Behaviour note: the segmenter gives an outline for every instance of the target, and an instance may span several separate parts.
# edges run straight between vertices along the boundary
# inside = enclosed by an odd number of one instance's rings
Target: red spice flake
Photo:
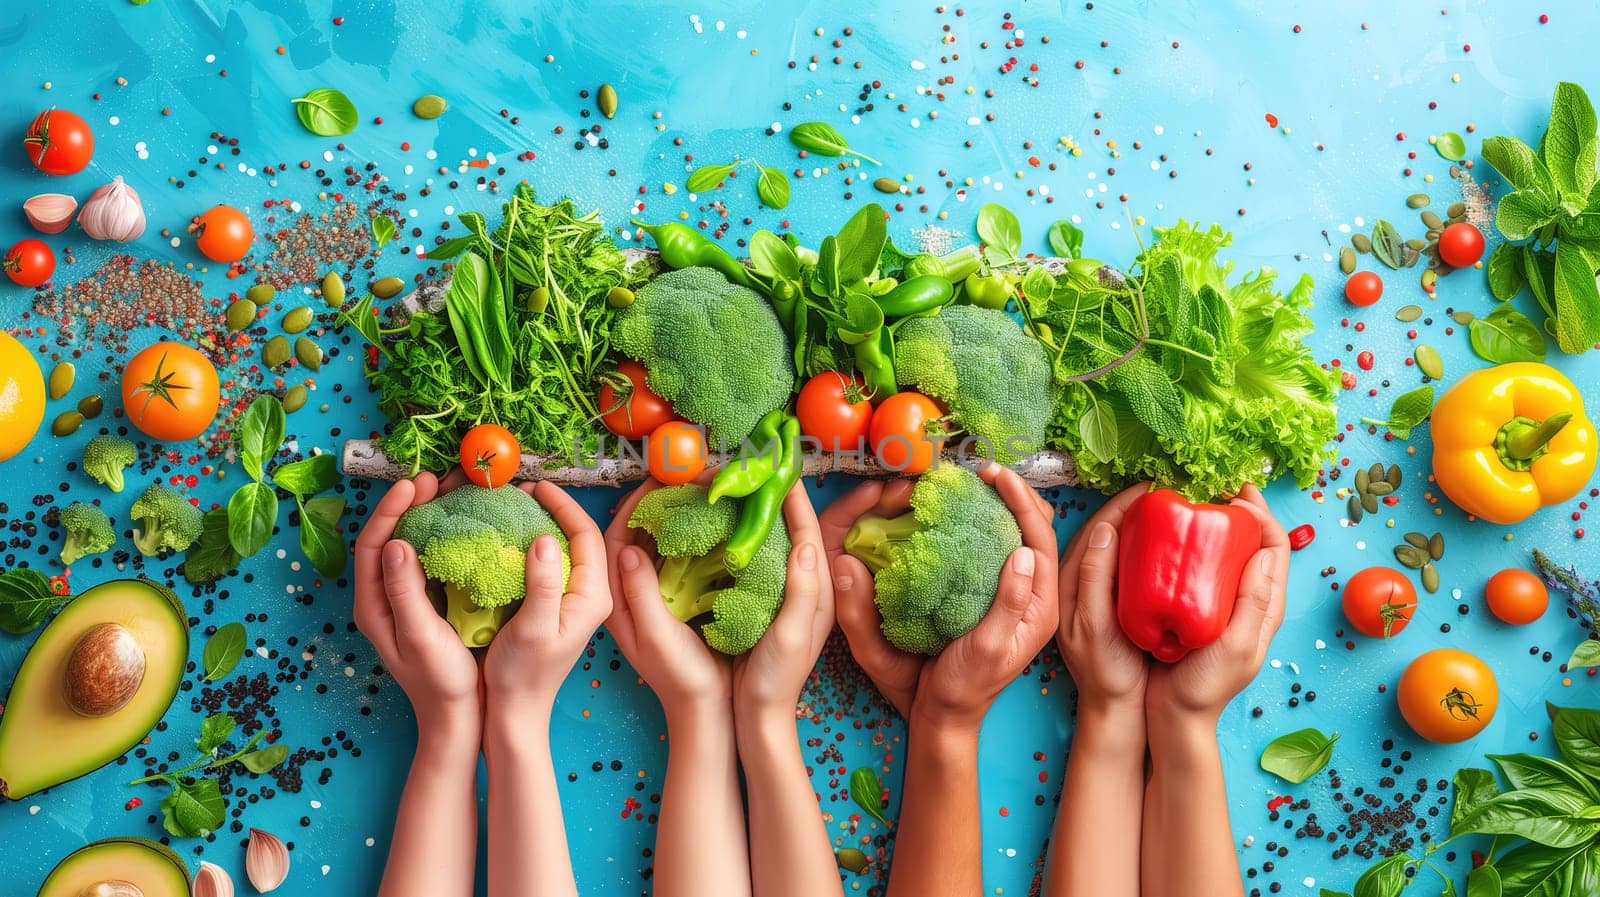
[[[131,811],[137,809],[142,806],[142,798],[134,797],[128,800],[125,804],[125,811]]]
[[[1293,798],[1288,795],[1280,795],[1269,800],[1267,804],[1267,808],[1270,813],[1278,810],[1282,807],[1293,802]]]
[[[1002,817],[1009,817],[1010,813],[1008,808],[1002,805],[999,809],[999,815]]]
[[[1279,125],[1279,118],[1274,114],[1269,112],[1265,114],[1265,120],[1269,127],[1276,129]]]
[[[620,814],[621,818],[626,819],[630,818],[632,814],[641,807],[641,803],[634,797],[628,796],[625,800],[623,809]]]

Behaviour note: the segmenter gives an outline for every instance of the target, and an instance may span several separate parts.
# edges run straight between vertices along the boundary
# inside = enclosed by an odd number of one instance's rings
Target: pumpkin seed
[[[446,99],[433,93],[418,98],[413,105],[413,113],[419,118],[426,120],[436,119],[448,109],[448,103]]]
[[[860,875],[867,869],[869,862],[867,855],[859,849],[850,847],[844,847],[836,851],[836,861],[841,868]]]
[[[1419,209],[1429,205],[1430,201],[1429,195],[1419,193],[1413,194],[1407,198],[1406,203],[1411,209]]]
[[[1440,586],[1440,578],[1436,567],[1432,563],[1427,563],[1421,569],[1421,581],[1426,591],[1430,594],[1437,593]]]
[[[313,318],[313,310],[308,306],[301,306],[287,312],[284,316],[282,322],[282,327],[285,332],[293,334],[302,332],[309,326]]]
[[[1393,553],[1397,561],[1409,569],[1421,569],[1427,562],[1427,557],[1424,552],[1412,546],[1403,544],[1394,546]]]
[[[1386,481],[1382,479],[1370,482],[1367,492],[1372,496],[1383,497],[1392,494],[1395,488]]]
[[[77,410],[70,410],[61,413],[52,420],[51,430],[52,434],[58,437],[68,436],[76,432],[84,422],[85,416]]]
[[[97,394],[92,394],[81,398],[77,404],[78,411],[87,419],[97,418],[103,412],[104,400]]]
[[[325,302],[332,307],[338,307],[342,305],[346,295],[345,284],[336,273],[330,271],[326,274],[321,283],[322,294]]]
[[[275,297],[275,288],[270,284],[261,283],[252,286],[246,291],[245,298],[258,307],[262,307],[271,303]]]
[[[1358,469],[1355,474],[1354,483],[1355,488],[1358,493],[1365,494],[1368,488],[1370,480],[1369,472],[1365,469]]]
[[[1475,315],[1469,311],[1461,310],[1452,313],[1451,317],[1454,322],[1460,325],[1465,326],[1470,325],[1475,319]]]
[[[398,276],[388,276],[374,281],[369,284],[369,290],[378,299],[388,299],[398,294],[404,287],[404,281]]]
[[[608,294],[607,299],[608,305],[613,308],[625,308],[631,306],[635,300],[634,292],[624,287],[619,286],[611,289]]]
[[[528,311],[533,314],[542,314],[549,305],[551,294],[548,287],[540,286],[529,295],[526,306]]]
[[[1361,233],[1353,233],[1351,237],[1351,244],[1357,252],[1364,254],[1372,252],[1372,243],[1369,237]]]
[[[1428,538],[1425,534],[1413,531],[1405,533],[1403,537],[1406,543],[1420,550],[1427,550],[1429,542]]]
[[[1428,540],[1428,550],[1431,557],[1434,561],[1441,560],[1444,553],[1444,539],[1441,532],[1435,532]]]
[[[1437,272],[1433,267],[1435,263],[1431,262],[1429,267],[1424,270],[1420,278],[1420,284],[1422,289],[1426,292],[1430,293],[1434,292],[1438,276]]]
[[[275,335],[265,343],[262,350],[262,362],[266,368],[275,369],[287,363],[292,353],[290,344],[286,336]]]
[[[1413,238],[1406,240],[1404,244],[1407,249],[1418,253],[1427,248],[1427,241],[1420,239]]]
[[[1402,482],[1403,475],[1400,467],[1396,464],[1391,464],[1386,471],[1384,479],[1389,485],[1395,489],[1399,488]]]
[[[225,312],[224,319],[227,329],[231,332],[239,332],[249,327],[255,322],[258,308],[256,304],[248,300],[239,300],[230,304]]]
[[[1462,172],[1461,168],[1457,165],[1452,164],[1449,168],[1448,172],[1450,177],[1453,179],[1460,179]]]
[[[1377,513],[1378,509],[1378,496],[1369,493],[1362,497],[1362,507],[1368,513]]]
[[[1442,234],[1442,227],[1438,228],[1430,229],[1425,234],[1426,239],[1431,243],[1437,242]]]
[[[292,413],[303,407],[307,399],[308,389],[302,384],[297,384],[287,390],[282,400],[283,409],[287,413]]]
[[[320,370],[323,358],[322,350],[315,341],[303,336],[297,338],[294,343],[294,354],[301,364],[313,371]]]
[[[1439,352],[1432,345],[1421,344],[1414,350],[1414,358],[1419,369],[1424,374],[1434,380],[1443,380],[1444,371],[1442,359]]]
[[[880,177],[874,181],[873,185],[875,189],[882,193],[889,194],[896,194],[900,192],[900,183],[892,178],[884,177]]]
[[[1347,275],[1353,273],[1357,264],[1356,253],[1349,247],[1341,247],[1339,255],[1339,265],[1341,272]]]
[[[1374,462],[1367,470],[1369,482],[1378,480],[1384,478],[1384,465],[1380,462]]]
[[[75,366],[72,362],[63,361],[56,364],[52,369],[49,377],[48,390],[50,399],[58,400],[64,397],[71,389],[75,381]]]
[[[613,119],[618,111],[619,101],[617,92],[611,84],[602,84],[599,88],[597,95],[597,106],[602,115],[608,119]]]
[[[1419,305],[1406,305],[1396,311],[1395,317],[1398,321],[1410,323],[1417,320],[1422,316],[1423,310]]]
[[[1464,202],[1458,201],[1450,205],[1447,209],[1447,217],[1453,219],[1464,218],[1466,210],[1466,206]]]
[[[1440,216],[1434,212],[1425,210],[1421,212],[1419,217],[1426,228],[1431,231],[1436,230],[1442,230],[1443,226],[1443,222]]]
[[[1349,498],[1347,504],[1347,515],[1353,525],[1360,523],[1363,517],[1363,510],[1360,498],[1357,494],[1352,494]]]
[[[1421,254],[1418,250],[1403,244],[1402,263],[1403,267],[1409,268],[1417,265],[1421,258]]]

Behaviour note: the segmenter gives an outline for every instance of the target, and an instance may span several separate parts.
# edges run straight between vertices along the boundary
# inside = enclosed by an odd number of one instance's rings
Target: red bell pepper
[[[1244,566],[1261,547],[1261,527],[1248,510],[1230,505],[1192,504],[1172,489],[1156,489],[1137,498],[1127,509],[1120,527],[1117,608],[1119,623],[1130,640],[1162,662],[1173,663],[1219,638],[1230,620]]]

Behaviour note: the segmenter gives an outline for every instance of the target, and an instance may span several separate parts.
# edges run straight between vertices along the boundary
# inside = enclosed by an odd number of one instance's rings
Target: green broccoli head
[[[724,564],[723,549],[736,528],[743,501],[731,498],[709,505],[707,488],[692,484],[655,489],[640,500],[628,522],[631,527],[647,530],[655,540],[658,554],[657,572],[663,599],[674,616],[687,623],[711,614],[700,630],[708,645],[721,653],[737,656],[752,649],[770,625],[782,603],[791,543],[781,518],[745,569],[733,575]]]
[[[733,447],[746,438],[764,414],[787,403],[795,384],[791,345],[769,301],[747,288],[728,282],[720,273],[708,268],[692,267],[661,274],[638,292],[635,302],[618,313],[611,335],[616,349],[645,365],[649,387],[667,400],[681,417],[706,427],[713,448],[724,444]]]
[[[75,502],[60,511],[59,524],[65,532],[65,540],[60,550],[60,561],[65,566],[69,566],[80,558],[106,551],[115,543],[115,535],[108,517],[99,507],[81,502]]]
[[[551,535],[560,543],[564,586],[571,568],[567,539],[557,523],[531,495],[512,485],[489,488],[466,484],[402,513],[393,536],[412,544],[427,576],[444,584],[446,617],[468,647],[486,647],[526,594],[525,575],[527,550],[538,535]]]
[[[953,305],[932,316],[907,319],[895,333],[895,372],[898,385],[912,388],[944,403],[963,431],[981,438],[979,453],[1005,464],[1042,450],[1056,399],[1051,364],[1041,343],[1024,332],[1014,318],[1002,311],[970,305]]]
[[[137,460],[136,448],[132,442],[122,437],[113,435],[99,435],[92,438],[85,447],[82,460],[82,468],[86,474],[106,486],[113,492],[121,492],[124,488],[124,470]]]
[[[133,504],[129,514],[139,526],[133,538],[136,546],[144,556],[154,556],[164,551],[184,551],[195,543],[201,534],[204,514],[201,510],[177,492],[163,485],[155,484],[146,489]]]
[[[875,596],[883,620],[882,629],[889,642],[902,650],[925,655],[937,654],[951,642],[972,630],[987,612],[994,599],[1001,570],[1008,556],[1023,544],[1015,518],[999,495],[973,472],[958,465],[940,465],[919,476],[912,494],[911,511],[892,519],[870,515],[860,518],[845,537],[844,548],[874,572]]]

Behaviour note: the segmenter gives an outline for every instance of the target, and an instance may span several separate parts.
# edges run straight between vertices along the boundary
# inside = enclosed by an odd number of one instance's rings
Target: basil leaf
[[[162,800],[160,805],[164,818],[164,827],[173,836],[185,838],[202,837],[218,829],[224,822],[226,805],[217,782],[212,779],[202,778],[192,783],[174,782],[172,792]]]
[[[227,740],[236,727],[236,720],[228,713],[215,713],[206,717],[202,722],[197,748],[201,754],[210,755]]]
[[[1568,764],[1593,779],[1600,780],[1600,710],[1556,707],[1554,711],[1553,730],[1558,751]]]
[[[1478,809],[1489,800],[1499,795],[1499,788],[1492,772],[1479,768],[1464,768],[1456,772],[1453,780],[1454,800],[1451,816],[1452,831],[1456,831]]]
[[[1485,863],[1469,872],[1467,879],[1466,897],[1502,897],[1502,882],[1497,867],[1489,863]]]
[[[203,650],[202,659],[203,677],[204,681],[216,681],[226,676],[234,670],[245,652],[247,635],[244,626],[237,622],[230,622],[219,628],[208,640]]]
[[[308,92],[303,96],[291,100],[301,123],[305,129],[320,136],[330,137],[350,134],[356,127],[359,120],[357,109],[345,94],[333,88],[320,88]]]
[[[281,744],[275,744],[257,751],[238,756],[237,761],[249,771],[256,774],[266,773],[284,761],[288,754],[288,746]]]
[[[700,193],[708,191],[720,185],[734,170],[736,166],[731,164],[708,164],[698,168],[690,174],[685,183],[685,188],[692,193]]]
[[[1408,854],[1402,852],[1394,855],[1368,868],[1358,879],[1354,888],[1354,897],[1397,897],[1409,882],[1405,874],[1406,867],[1414,861]]]
[[[838,263],[837,270],[838,282],[841,286],[866,279],[878,265],[887,237],[885,212],[877,203],[869,203],[856,212],[845,224],[838,233],[836,243]]]
[[[1378,260],[1391,269],[1399,269],[1404,265],[1405,255],[1404,242],[1392,224],[1383,219],[1378,219],[1374,225],[1371,237],[1373,253]]]
[[[185,579],[194,584],[209,582],[235,569],[240,561],[240,556],[233,548],[229,537],[228,512],[224,507],[205,512],[200,539],[189,550],[182,565]]]
[[[42,573],[31,568],[19,567],[0,573],[0,630],[15,635],[26,634],[39,627],[51,612],[73,600],[71,595],[58,595],[53,592],[48,578]]]
[[[1451,161],[1460,161],[1466,157],[1467,151],[1465,143],[1461,135],[1455,132],[1446,132],[1437,136],[1434,145],[1436,152],[1442,157]]]
[[[1542,362],[1546,355],[1544,335],[1533,322],[1510,305],[1506,304],[1497,307],[1486,317],[1475,318],[1469,325],[1469,337],[1473,350],[1485,360],[1496,364],[1521,361]]]
[[[374,215],[369,222],[377,247],[381,248],[396,235],[397,229],[393,220],[386,215]]]
[[[790,202],[790,184],[787,174],[781,169],[760,165],[760,175],[757,182],[757,194],[762,204],[772,209],[784,209]]]
[[[978,215],[976,227],[978,235],[985,245],[986,254],[1002,262],[1013,260],[1019,255],[1021,247],[1021,226],[1017,218],[1009,209],[994,203],[988,203],[981,208]]]
[[[1434,386],[1427,385],[1403,394],[1393,401],[1387,421],[1374,421],[1364,418],[1364,422],[1386,426],[1397,438],[1408,439],[1411,430],[1426,420],[1431,415],[1435,394]]]
[[[1523,257],[1520,247],[1510,243],[1501,243],[1491,254],[1486,264],[1486,271],[1489,287],[1496,299],[1503,302],[1511,300],[1520,293],[1527,283],[1523,268]]]
[[[1600,640],[1586,639],[1575,648],[1567,664],[1569,671],[1577,668],[1600,667]]]
[[[230,499],[227,510],[229,543],[241,557],[250,557],[262,549],[270,539],[277,515],[277,498],[272,488],[261,482],[247,484],[236,491]]]
[[[348,554],[339,523],[346,506],[346,499],[339,497],[326,496],[307,500],[300,507],[300,547],[317,571],[327,577],[336,577],[344,571]]]
[[[1262,769],[1295,784],[1301,784],[1327,765],[1331,758],[1334,744],[1339,738],[1338,733],[1328,736],[1313,728],[1307,728],[1281,736],[1267,745],[1262,754],[1259,762]]]
[[[333,487],[339,482],[340,476],[336,459],[330,454],[320,454],[278,466],[272,471],[272,480],[275,485],[299,497],[308,497]]]
[[[859,767],[850,774],[850,793],[853,800],[861,809],[882,823],[888,824],[882,812],[882,785],[876,773],[871,767]]]
[[[1559,885],[1574,862],[1589,847],[1554,848],[1531,842],[1508,852],[1495,861],[1500,889],[1495,895],[1520,895],[1524,897],[1544,897],[1579,893],[1562,889]]]
[[[847,141],[841,133],[825,122],[807,122],[795,126],[788,131],[790,142],[804,151],[828,157],[836,157],[846,154],[854,155],[875,165],[881,164],[876,160],[850,148]]]
[[[285,414],[280,400],[275,396],[263,393],[255,398],[241,416],[235,431],[234,441],[239,453],[241,464],[250,478],[258,483],[262,480],[264,461],[275,453],[284,441],[286,433]]]
[[[1482,146],[1482,156],[1516,191],[1533,189],[1549,193],[1555,188],[1549,172],[1530,147],[1515,137],[1499,136],[1486,139]]]
[[[1564,848],[1586,844],[1600,834],[1600,819],[1569,814],[1542,792],[1513,791],[1501,794],[1479,805],[1462,820],[1460,825],[1452,828],[1454,834],[1480,834],[1518,837],[1551,847]]]
[[[1047,232],[1047,240],[1053,254],[1064,259],[1076,259],[1081,257],[1083,238],[1083,231],[1067,220],[1058,220],[1051,225]]]
[[[1489,759],[1495,762],[1514,789],[1539,791],[1547,795],[1556,794],[1551,802],[1559,808],[1574,812],[1591,803],[1600,802],[1600,793],[1595,784],[1583,774],[1558,760],[1531,754],[1489,755]]]

